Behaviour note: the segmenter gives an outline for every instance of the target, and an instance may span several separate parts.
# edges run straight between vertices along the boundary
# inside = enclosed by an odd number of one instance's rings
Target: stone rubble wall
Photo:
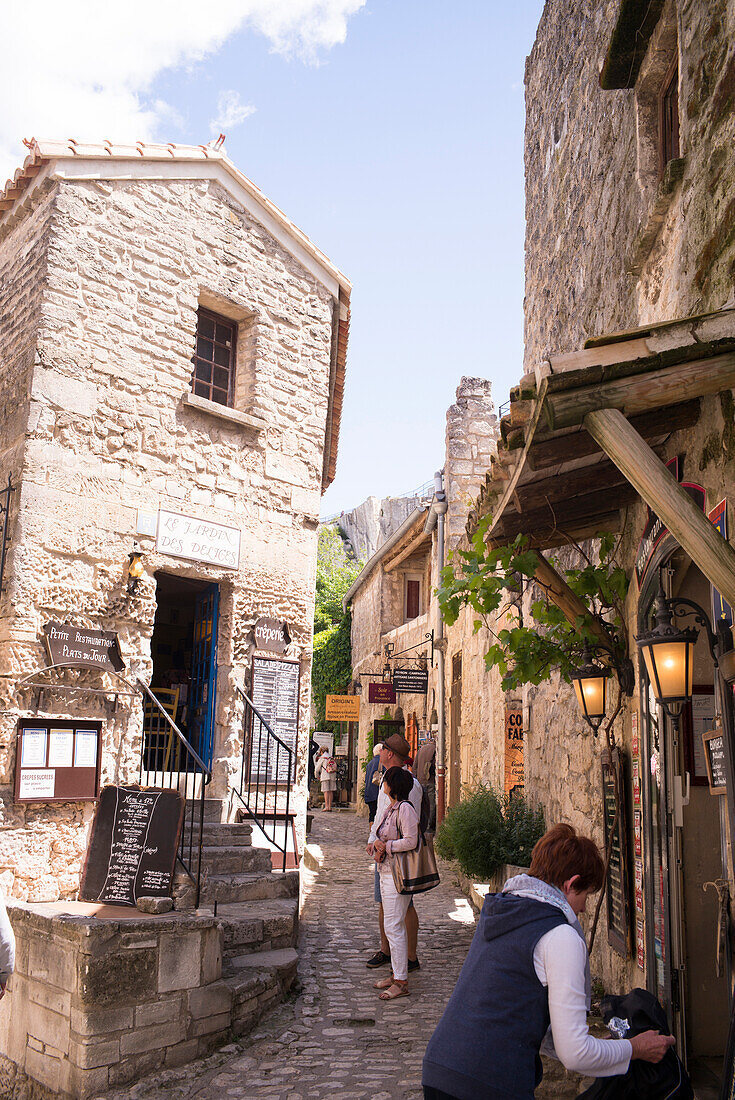
[[[446,518],[446,541],[447,551],[454,549],[464,534],[468,514],[486,474],[490,467],[491,457],[497,450],[498,423],[491,397],[491,382],[483,378],[462,377],[456,392],[456,403],[448,408],[446,419],[444,485],[448,503]]]
[[[295,655],[302,659],[298,783],[303,795],[305,747],[309,714],[316,543],[331,352],[333,302],[330,294],[217,184],[204,181],[61,182],[3,243],[7,271],[32,253],[37,272],[46,264],[45,283],[36,278],[35,341],[12,347],[12,366],[33,362],[33,378],[19,369],[3,374],[17,383],[5,396],[9,406],[20,408],[31,395],[18,514],[10,558],[8,590],[2,599],[0,709],[0,795],[3,804],[0,882],[12,895],[37,901],[72,896],[92,806],[12,806],[16,715],[32,706],[31,696],[17,697],[18,678],[46,663],[40,641],[42,624],[54,618],[118,631],[127,669],[150,680],[157,569],[221,585],[213,796],[222,797],[239,767],[241,707],[233,685],[249,676],[252,626],[261,614],[288,621]],[[259,433],[187,406],[199,300],[249,317],[250,407],[240,410],[265,418],[267,428]],[[159,507],[241,528],[240,571],[180,560],[155,551],[154,539],[135,534],[137,509],[155,513]],[[142,718],[140,703],[121,698],[116,713],[97,699],[45,693],[43,704],[49,714],[104,718],[103,783],[136,779]],[[135,538],[143,546],[145,574],[133,598],[126,591],[126,565]]]
[[[357,560],[367,562],[381,546],[401,525],[425,499],[424,497],[389,497],[381,499],[374,496],[370,496],[356,508],[348,512],[343,512],[336,521],[341,532],[349,542]]]

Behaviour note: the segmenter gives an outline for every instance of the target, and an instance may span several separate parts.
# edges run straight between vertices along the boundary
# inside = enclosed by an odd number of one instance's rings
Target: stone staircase
[[[232,1028],[235,1035],[247,1032],[268,1009],[283,1000],[295,980],[298,961],[297,951],[299,896],[299,871],[272,872],[270,851],[252,846],[252,826],[247,823],[226,823],[222,821],[222,804],[220,800],[206,798],[203,835],[200,909],[215,910],[221,931],[222,981],[232,995]],[[194,908],[195,887],[180,867],[174,881],[175,909]],[[187,841],[189,809],[187,805],[185,836]],[[198,821],[193,838],[198,841]]]

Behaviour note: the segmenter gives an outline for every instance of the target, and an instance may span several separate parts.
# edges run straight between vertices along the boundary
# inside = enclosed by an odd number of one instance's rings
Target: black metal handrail
[[[10,503],[11,495],[16,489],[12,484],[12,475],[9,475],[7,486],[0,491],[0,517],[2,525],[0,533],[0,595],[4,590],[4,574],[5,570],[9,524]]]
[[[290,791],[295,778],[295,752],[280,739],[246,693],[238,685],[237,689],[244,703],[240,789],[233,791],[241,802],[247,815],[256,823],[265,837],[283,855],[282,870],[286,870],[289,830]],[[277,827],[280,817],[283,822],[283,844],[279,843]],[[279,810],[279,801],[284,806]]]
[[[205,764],[148,685],[137,677],[137,685],[157,709],[159,722],[163,719],[164,727],[153,732],[143,733],[141,745],[140,772],[141,785],[144,772],[155,774],[156,785],[169,789],[177,789],[184,799],[184,815],[177,854],[177,858],[195,886],[195,909],[199,905],[201,886],[201,873],[205,796],[205,790],[212,777],[211,771]]]

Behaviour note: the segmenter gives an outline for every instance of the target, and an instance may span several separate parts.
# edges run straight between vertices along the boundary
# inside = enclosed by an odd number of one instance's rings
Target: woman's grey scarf
[[[564,895],[559,889],[544,881],[526,874],[520,874],[507,880],[503,887],[502,892],[535,899],[558,908],[563,912],[568,922],[574,929],[586,945],[585,937],[578,919]],[[586,950],[585,979],[585,991],[587,1011],[591,1009],[591,976],[589,956]]]

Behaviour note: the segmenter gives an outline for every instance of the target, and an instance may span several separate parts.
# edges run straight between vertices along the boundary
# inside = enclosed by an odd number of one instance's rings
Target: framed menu
[[[702,735],[703,750],[705,755],[710,792],[714,795],[727,794],[727,788],[725,761],[724,733],[722,728],[717,728]]]
[[[300,662],[296,660],[255,656],[252,662],[252,700],[256,708],[277,738],[292,751],[292,767],[294,770],[298,731],[300,684]],[[249,755],[251,775],[260,777],[268,783],[288,779],[288,754],[274,742],[254,715],[252,727],[248,732],[250,739]]]
[[[691,701],[684,707],[682,714],[682,728],[685,757],[685,764],[692,785],[708,786],[708,775],[702,738],[704,733],[712,729],[715,722],[715,700],[713,685],[694,685]]]
[[[61,801],[94,801],[99,797],[101,723],[97,721],[54,719],[21,719],[18,724],[14,797],[16,802]]]

